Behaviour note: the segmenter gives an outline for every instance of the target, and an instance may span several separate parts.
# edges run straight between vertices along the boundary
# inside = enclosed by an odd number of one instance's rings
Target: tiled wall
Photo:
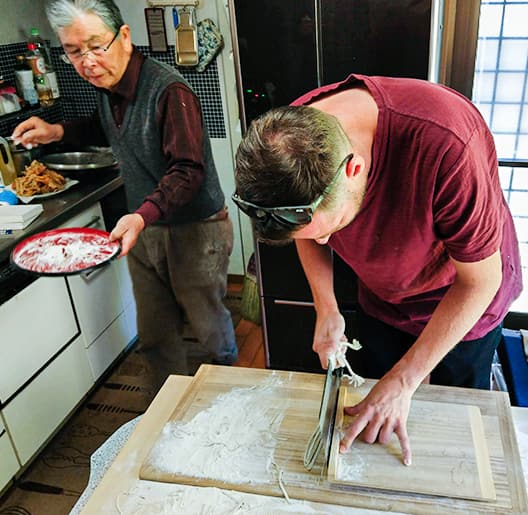
[[[62,48],[52,48],[52,57],[58,77],[61,94],[61,100],[49,108],[34,108],[26,111],[13,113],[0,117],[0,135],[9,135],[17,124],[28,117],[34,115],[40,116],[50,123],[55,123],[65,119],[70,119],[89,116],[95,108],[95,91],[91,85],[78,76],[73,67],[63,62],[60,58]],[[226,138],[226,132],[224,120],[217,64],[215,59],[202,73],[198,72],[191,68],[177,67],[182,74],[192,87],[200,99],[207,127],[211,138]],[[25,43],[14,43],[0,46],[0,75],[7,81],[13,83],[14,79],[13,67],[15,63],[15,56],[25,52],[26,47]],[[149,46],[138,46],[139,50],[145,54],[175,67],[174,46],[169,46],[169,52],[151,54]]]
[[[10,135],[12,131],[17,124],[30,116],[35,115],[40,117],[51,123],[55,123],[64,119],[62,107],[60,103],[48,108],[42,108],[38,107],[1,116],[0,117],[0,136],[5,136]],[[24,53],[26,49],[26,44],[21,42],[12,44],[0,45],[0,74],[6,82],[14,84],[14,72],[13,68],[16,61],[15,56]]]

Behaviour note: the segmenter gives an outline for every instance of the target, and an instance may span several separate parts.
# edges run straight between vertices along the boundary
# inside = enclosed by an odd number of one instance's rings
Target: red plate
[[[117,256],[120,252],[121,247],[119,241],[110,241],[108,232],[91,228],[68,228],[42,232],[34,235],[17,244],[11,253],[11,262],[24,271],[35,273],[41,275],[68,275],[75,274],[104,265]]]

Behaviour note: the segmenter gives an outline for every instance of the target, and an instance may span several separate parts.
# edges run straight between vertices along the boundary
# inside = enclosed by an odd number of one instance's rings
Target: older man
[[[92,118],[51,125],[34,116],[16,127],[12,136],[27,146],[60,141],[89,144],[110,144],[120,164],[130,213],[120,219],[111,233],[111,238],[121,240],[123,255],[128,255],[138,313],[138,329],[141,348],[151,355],[161,383],[168,373],[189,373],[183,333],[184,316],[188,319],[194,334],[215,363],[232,364],[237,358],[237,348],[230,314],[223,304],[226,288],[228,260],[232,249],[233,231],[225,206],[199,101],[192,89],[176,69],[144,56],[132,44],[130,28],[123,20],[118,8],[112,0],[52,0],[47,7],[48,18],[65,51],[63,58],[73,66],[78,74],[97,89],[97,109]]]

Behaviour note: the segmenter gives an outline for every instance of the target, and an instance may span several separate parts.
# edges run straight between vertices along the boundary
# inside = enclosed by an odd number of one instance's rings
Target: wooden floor
[[[250,321],[242,319],[238,324],[235,330],[235,334],[239,350],[239,359],[233,366],[256,368],[266,368],[262,330],[261,326],[257,325]]]
[[[239,359],[233,366],[255,368],[266,368],[266,364],[263,338],[262,327],[249,320],[242,318],[238,323],[235,329],[235,334],[239,351]],[[242,292],[242,284],[230,282],[228,290]]]

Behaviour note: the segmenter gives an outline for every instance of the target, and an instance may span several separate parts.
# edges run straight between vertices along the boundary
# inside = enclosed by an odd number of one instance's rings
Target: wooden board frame
[[[494,483],[497,495],[496,501],[478,501],[432,496],[408,494],[363,488],[343,488],[338,485],[333,485],[323,478],[321,469],[316,467],[310,472],[305,471],[302,464],[304,448],[317,420],[324,375],[259,369],[251,369],[202,365],[167,422],[177,419],[192,406],[196,400],[200,400],[204,387],[244,387],[256,384],[273,374],[284,380],[288,390],[303,387],[303,399],[311,401],[304,415],[306,423],[306,441],[293,443],[303,470],[297,476],[284,474],[282,478],[283,486],[290,498],[392,512],[403,512],[416,515],[488,514],[500,515],[528,513],[528,498],[514,428],[509,398],[506,392],[489,391],[431,385],[420,385],[412,399],[478,406],[480,410],[490,457]],[[280,497],[284,495],[279,483],[264,485],[259,484],[245,485],[228,484],[214,485],[221,488]],[[140,470],[140,479],[167,482],[178,482],[161,476],[149,466],[149,454],[145,453],[146,458]],[[366,379],[364,387],[371,388],[376,381]],[[190,478],[186,484],[207,486]]]

